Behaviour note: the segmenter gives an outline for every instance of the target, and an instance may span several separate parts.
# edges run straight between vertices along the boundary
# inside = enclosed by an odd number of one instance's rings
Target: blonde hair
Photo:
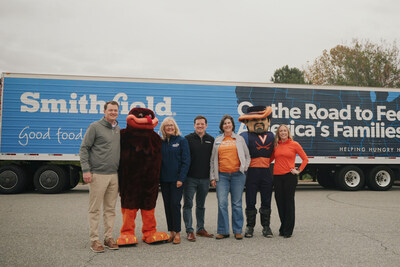
[[[288,132],[288,139],[289,139],[293,140],[293,136],[292,135],[289,127],[285,124],[280,124],[275,133],[274,144],[275,147],[277,147],[279,143],[280,139],[281,140],[279,136],[279,129],[282,127],[286,127],[286,128]]]
[[[181,133],[177,124],[175,120],[171,117],[166,117],[163,121],[160,127],[160,129],[162,136],[162,140],[166,140],[167,139],[167,135],[165,131],[165,126],[168,122],[172,122],[173,126],[174,124],[175,131],[174,135],[176,136],[181,135]]]

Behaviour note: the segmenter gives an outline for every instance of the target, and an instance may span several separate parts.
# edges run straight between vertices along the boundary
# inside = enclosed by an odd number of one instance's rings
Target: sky
[[[264,0],[196,0],[67,0],[0,0],[0,72],[54,74],[120,77],[252,82],[269,82],[275,70],[286,65],[303,69],[321,55],[324,49],[328,50],[340,44],[351,45],[352,39],[367,40],[380,44],[382,40],[391,45],[395,40],[400,47],[400,0],[337,0],[333,1],[309,0],[298,1]]]

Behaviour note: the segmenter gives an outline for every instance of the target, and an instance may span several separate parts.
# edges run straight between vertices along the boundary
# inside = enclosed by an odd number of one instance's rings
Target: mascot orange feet
[[[145,243],[152,244],[163,242],[169,239],[169,234],[162,232],[157,232],[156,227],[156,222],[154,213],[154,209],[150,210],[141,210],[142,219],[143,223],[142,231],[143,235],[142,239]],[[138,209],[126,209],[122,208],[123,220],[123,225],[121,229],[121,234],[116,243],[121,246],[128,245],[134,245],[138,243],[135,234],[135,221]]]
[[[135,235],[135,221],[137,213],[138,210],[136,209],[133,210],[127,209],[122,208],[123,220],[123,225],[121,229],[121,233],[119,238],[117,240],[117,244],[120,246],[131,245],[135,245],[138,243],[137,239]]]
[[[136,245],[138,243],[135,235],[120,235],[120,236],[117,240],[117,244],[120,246],[132,245]]]
[[[144,242],[149,244],[160,243],[164,242],[169,239],[169,234],[168,234],[164,232],[156,232],[143,239]]]
[[[141,212],[143,224],[142,233],[143,231],[143,236],[142,240],[146,243],[151,244],[163,242],[169,239],[169,235],[167,233],[163,232],[157,232],[156,227],[155,213],[155,209],[149,210],[143,210],[142,208]]]

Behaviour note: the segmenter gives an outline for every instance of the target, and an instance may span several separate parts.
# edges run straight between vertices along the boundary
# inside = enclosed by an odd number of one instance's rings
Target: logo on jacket
[[[271,146],[272,143],[268,144],[263,146],[261,145],[256,141],[256,143],[257,147],[256,145],[257,150],[264,149],[269,150]],[[264,141],[263,144],[265,141],[264,139]]]

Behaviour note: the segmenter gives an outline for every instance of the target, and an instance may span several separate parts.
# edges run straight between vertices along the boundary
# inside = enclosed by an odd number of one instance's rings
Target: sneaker
[[[264,226],[262,232],[264,237],[271,238],[273,237],[273,234],[269,226]]]
[[[91,245],[90,249],[94,252],[96,253],[100,253],[104,252],[104,248],[101,244],[100,241],[96,240],[97,241],[93,241],[92,240]]]
[[[119,247],[113,238],[109,238],[105,240],[104,241],[104,246],[111,250],[118,250],[119,248]]]
[[[253,237],[254,229],[253,227],[247,226],[245,231],[245,235],[243,235],[247,238],[251,238]]]

